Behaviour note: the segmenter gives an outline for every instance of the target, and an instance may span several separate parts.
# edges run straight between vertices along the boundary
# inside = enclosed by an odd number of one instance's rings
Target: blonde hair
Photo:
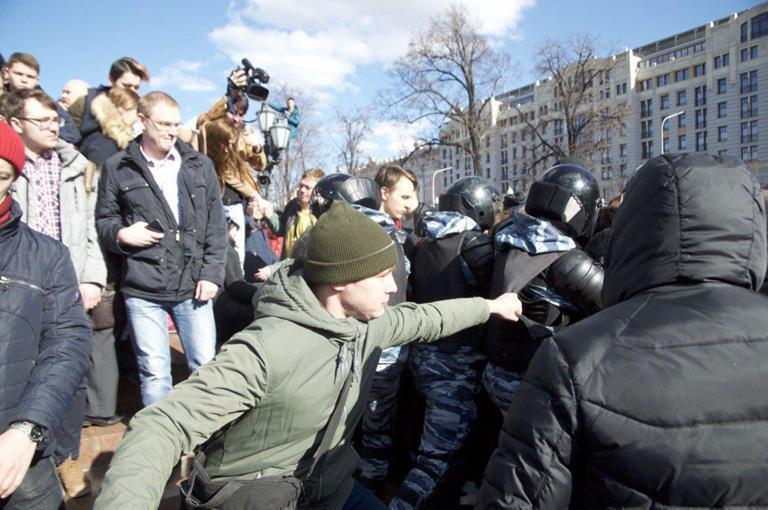
[[[122,88],[112,87],[108,94],[109,98],[116,107],[125,110],[137,109],[140,97],[137,93],[132,90]]]
[[[154,106],[161,103],[174,107],[178,109],[180,104],[167,93],[160,91],[152,91],[141,97],[138,103],[138,112],[144,116],[149,117]]]

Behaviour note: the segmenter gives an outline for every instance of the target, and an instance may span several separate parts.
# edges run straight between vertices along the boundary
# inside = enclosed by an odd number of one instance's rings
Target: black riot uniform
[[[504,414],[530,361],[545,336],[601,309],[602,268],[579,248],[588,241],[592,233],[597,212],[599,189],[596,180],[582,165],[566,162],[554,166],[533,184],[526,200],[525,213],[517,213],[497,226],[494,232],[496,255],[491,296],[507,292],[518,292],[523,305],[523,317],[518,323],[508,323],[493,319],[489,321],[486,342],[489,363],[483,375],[483,383],[490,397]]]
[[[472,328],[433,343],[412,345],[409,363],[416,386],[427,402],[420,445],[413,466],[390,504],[389,509],[421,508],[457,460],[456,452],[463,446],[476,416],[475,398],[480,389],[480,377],[486,360],[480,349],[481,330]],[[426,213],[421,222],[421,233],[426,236],[413,250],[412,297],[415,302],[429,302],[442,299],[487,295],[493,264],[493,242],[484,232],[490,228],[501,211],[501,197],[495,189],[480,178],[469,177],[458,181],[440,197],[439,211]]]

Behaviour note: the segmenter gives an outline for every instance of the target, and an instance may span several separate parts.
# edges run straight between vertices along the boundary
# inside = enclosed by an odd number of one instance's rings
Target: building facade
[[[609,70],[594,80],[591,98],[592,106],[611,110],[619,108],[626,112],[621,128],[597,130],[591,134],[606,142],[590,154],[587,163],[600,184],[603,197],[610,198],[621,192],[631,174],[646,160],[662,152],[705,152],[714,155],[731,155],[746,161],[762,182],[768,178],[768,44],[768,2],[664,39],[605,58]],[[489,100],[480,175],[492,181],[500,191],[527,191],[531,183],[553,163],[552,158],[541,160],[531,128],[535,124],[548,142],[562,146],[565,133],[552,80],[545,80],[514,89]],[[425,190],[435,179],[437,194],[460,178],[475,174],[471,158],[460,149],[450,146],[436,148],[439,154],[417,173]],[[457,126],[448,124],[441,133],[441,140],[455,140],[464,136]],[[437,175],[437,170],[451,167]]]

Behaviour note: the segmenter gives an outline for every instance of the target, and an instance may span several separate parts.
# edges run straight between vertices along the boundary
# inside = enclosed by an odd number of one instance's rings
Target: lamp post
[[[663,118],[661,122],[660,129],[660,154],[664,154],[664,125],[666,121],[670,119],[685,113],[684,111],[678,111]]]
[[[437,170],[433,172],[432,179],[432,205],[435,205],[436,197],[435,188],[436,190],[436,178],[438,174],[451,170],[454,167],[450,166],[448,167],[442,168]]]
[[[264,135],[265,140],[266,152],[272,158],[271,164],[279,162],[279,155],[281,151],[287,148],[290,135],[290,129],[284,115],[278,113],[271,109],[267,103],[263,101],[261,110],[258,116],[259,126]]]

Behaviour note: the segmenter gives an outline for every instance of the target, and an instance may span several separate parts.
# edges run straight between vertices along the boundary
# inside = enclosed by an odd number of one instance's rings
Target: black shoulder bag
[[[307,475],[302,478],[291,476],[271,476],[248,480],[235,480],[220,482],[212,481],[204,469],[205,455],[201,450],[194,458],[189,478],[179,485],[187,510],[296,510],[300,501],[310,501],[318,497],[321,486],[320,474],[324,465],[332,441],[341,419],[351,383],[353,372],[351,367],[324,431],[320,444],[314,456],[312,465]]]

